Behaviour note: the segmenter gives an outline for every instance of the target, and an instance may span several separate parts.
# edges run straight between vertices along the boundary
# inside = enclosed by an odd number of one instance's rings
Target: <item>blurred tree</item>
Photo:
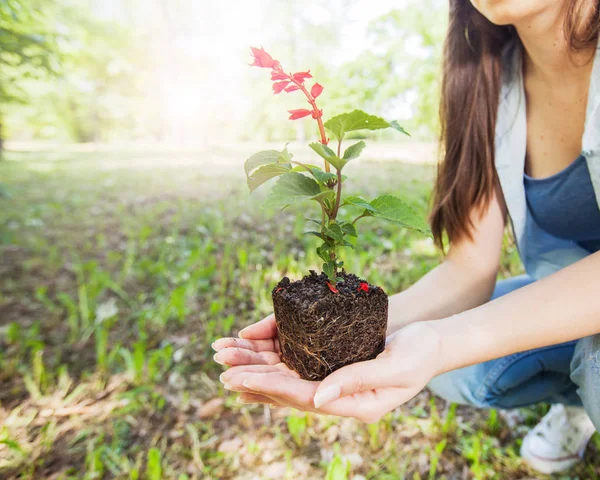
[[[323,3],[315,0],[308,2],[272,2],[269,15],[265,21],[265,36],[270,42],[264,44],[275,57],[283,60],[286,68],[309,68],[325,87],[321,103],[329,116],[355,108],[361,108],[384,116],[401,120],[415,138],[432,139],[438,132],[439,81],[441,68],[441,57],[447,20],[447,2],[440,0],[409,1],[404,7],[395,9],[371,21],[368,28],[366,43],[357,58],[343,64],[338,68],[330,68],[336,61],[336,54],[343,46],[343,27],[356,0]],[[249,86],[255,99],[254,114],[259,120],[250,135],[258,134],[264,138],[274,139],[293,136],[292,128],[304,126],[302,120],[291,125],[281,122],[282,117],[273,111],[282,111],[281,100],[275,103],[269,99],[270,92],[253,83]],[[291,97],[283,101],[285,106],[299,108]],[[296,138],[303,139],[303,130],[296,131]]]
[[[22,85],[31,79],[38,79],[58,72],[60,55],[57,45],[58,36],[49,28],[48,19],[45,13],[47,6],[53,2],[47,0],[43,1],[29,0],[0,0],[0,152],[3,146],[4,111],[7,104],[27,101],[27,95]]]
[[[447,2],[440,0],[411,1],[405,8],[394,10],[372,21],[369,28],[369,39],[373,46],[355,61],[346,65],[342,76],[345,80],[336,91],[338,102],[344,104],[341,108],[348,108],[354,101],[364,105],[372,105],[375,110],[395,118],[402,115],[407,105],[411,110],[403,114],[408,118],[403,123],[409,130],[413,136],[429,138],[437,134],[441,62],[442,51],[447,21]]]
[[[140,107],[145,95],[140,85],[148,79],[144,65],[148,55],[136,30],[119,20],[95,11],[94,2],[90,2],[90,9],[85,9],[70,0],[53,0],[34,10],[38,15],[43,11],[45,19],[57,33],[57,40],[40,55],[49,63],[55,56],[61,59],[61,68],[51,80],[39,76],[32,78],[19,78],[21,104],[8,112],[10,133],[17,133],[22,138],[51,138],[79,142],[104,141],[125,137],[132,138],[142,129],[148,131],[152,116]],[[119,14],[128,11],[119,9]]]

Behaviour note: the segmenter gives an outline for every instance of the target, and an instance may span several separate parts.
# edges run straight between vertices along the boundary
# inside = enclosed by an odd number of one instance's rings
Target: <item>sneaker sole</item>
[[[524,445],[523,445],[520,452],[522,458],[527,464],[540,473],[549,474],[561,472],[570,469],[579,463],[583,458],[577,454],[567,457],[563,457],[560,459],[554,460],[536,456]]]

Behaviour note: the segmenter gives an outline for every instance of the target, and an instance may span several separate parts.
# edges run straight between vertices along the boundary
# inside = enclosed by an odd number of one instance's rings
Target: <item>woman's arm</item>
[[[390,297],[388,335],[413,322],[443,318],[471,309],[489,301],[495,285],[499,265],[505,221],[505,211],[495,195],[486,211],[476,210],[470,215],[473,226],[471,239],[466,238],[452,244],[448,254],[443,263],[424,276],[416,283],[406,290]]]
[[[479,307],[441,320],[426,322],[437,331],[440,342],[439,364],[442,372],[485,361],[518,352],[560,343],[600,333],[600,251],[541,280]]]

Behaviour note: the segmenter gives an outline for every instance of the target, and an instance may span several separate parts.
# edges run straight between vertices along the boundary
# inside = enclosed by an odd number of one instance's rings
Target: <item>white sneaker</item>
[[[554,405],[539,423],[524,438],[521,448],[521,457],[532,467],[542,473],[549,474],[569,469],[581,461],[588,442],[595,431],[594,426],[583,408],[575,407],[566,407],[562,405]]]

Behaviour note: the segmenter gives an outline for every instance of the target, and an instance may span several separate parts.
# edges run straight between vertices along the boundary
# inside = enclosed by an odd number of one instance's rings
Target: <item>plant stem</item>
[[[290,161],[291,164],[295,164],[302,167],[307,171],[312,174],[312,172],[308,166],[301,162],[295,161]]]
[[[337,155],[339,159],[340,157],[341,159],[341,151],[342,139],[340,139],[338,143]]]
[[[354,225],[358,220],[367,216],[368,215],[363,214],[354,219],[354,222],[353,220],[352,225]]]
[[[337,217],[341,201],[342,185],[342,178],[341,169],[337,169],[337,180],[338,178],[337,187],[336,202],[333,210],[332,215],[334,221]]]
[[[302,82],[296,81],[291,74],[289,79],[304,93],[313,109],[313,118],[315,118],[318,124],[320,136],[320,142],[324,145],[328,145],[328,139],[327,139],[322,119],[322,115],[316,104],[316,101],[310,93],[305,87]],[[326,172],[330,172],[330,164],[324,159],[325,169]]]

